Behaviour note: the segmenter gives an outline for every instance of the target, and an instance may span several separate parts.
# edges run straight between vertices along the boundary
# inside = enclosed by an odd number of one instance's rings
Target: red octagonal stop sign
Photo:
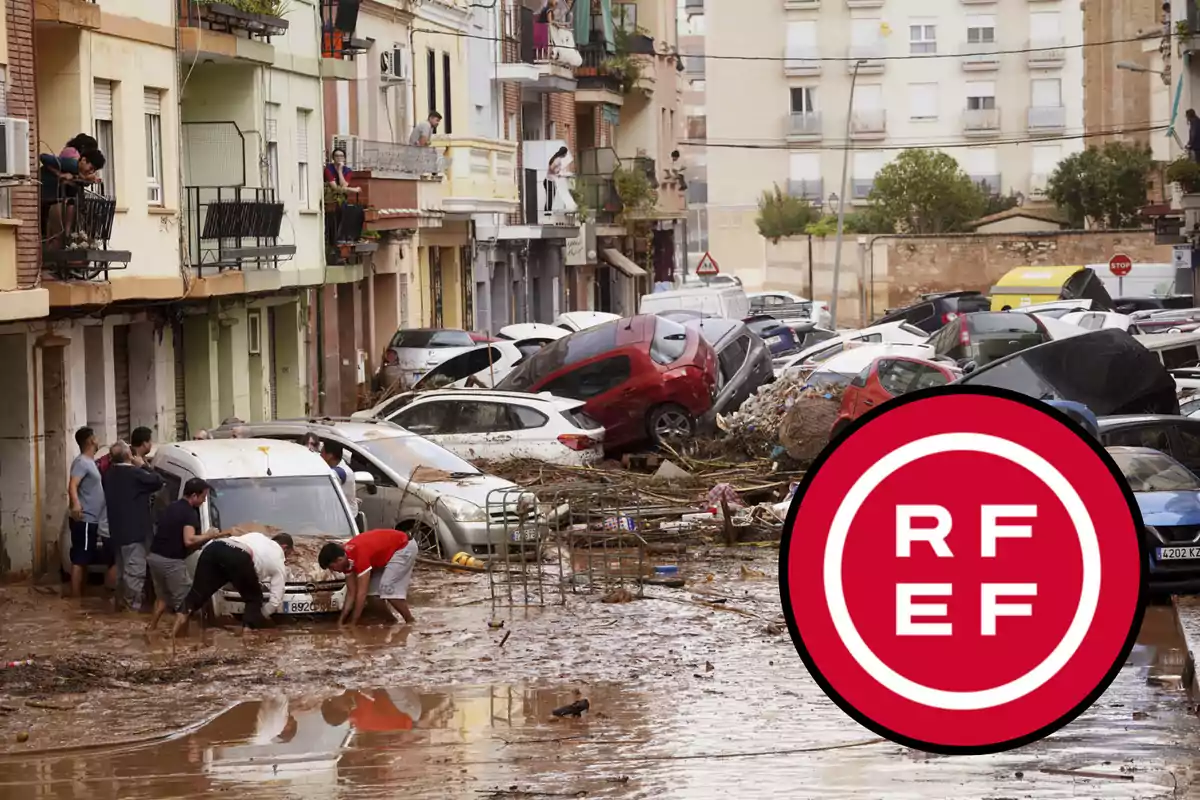
[[[794,641],[809,670],[828,695],[861,724],[901,744],[938,753],[969,754],[997,752],[1032,742],[1067,724],[1096,700],[1117,674],[1134,644],[1144,609],[1148,557],[1136,504],[1118,469],[1095,439],[1044,403],[1006,391],[962,387],[908,395],[864,417],[820,456],[794,498],[781,551],[780,579],[785,613]]]

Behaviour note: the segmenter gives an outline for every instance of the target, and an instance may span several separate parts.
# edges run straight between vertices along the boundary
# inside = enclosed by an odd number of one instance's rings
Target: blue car
[[[768,315],[760,315],[747,318],[744,322],[749,329],[765,341],[773,357],[787,355],[800,350],[800,340],[796,333],[784,323],[775,318]]]
[[[1157,594],[1200,594],[1200,478],[1170,456],[1150,448],[1114,446],[1106,449],[1121,471],[1134,494],[1141,513],[1144,530],[1150,552],[1150,590]]]

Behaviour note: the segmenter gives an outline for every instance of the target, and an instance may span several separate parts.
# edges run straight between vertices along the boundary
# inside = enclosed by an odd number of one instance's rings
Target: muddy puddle
[[[778,604],[772,554],[705,565],[688,590],[655,589],[636,602],[604,605],[597,598],[571,597],[564,606],[492,611],[478,580],[423,573],[417,624],[409,628],[380,624],[341,634],[327,620],[287,625],[260,637],[220,628],[192,636],[175,654],[161,638],[145,638],[129,619],[96,613],[82,623],[57,604],[40,601],[11,617],[1,603],[3,654],[105,652],[112,658],[137,660],[137,677],[169,675],[154,686],[122,680],[123,672],[94,668],[98,683],[89,691],[0,685],[0,791],[0,800],[43,798],[138,800],[216,796],[255,798],[523,798],[544,797],[697,798],[979,798],[1180,798],[1189,796],[1200,728],[1181,687],[1187,652],[1171,607],[1151,608],[1134,652],[1112,687],[1089,712],[1049,740],[1001,757],[930,757],[876,739],[829,702],[807,675],[787,636],[772,630]],[[556,719],[553,710],[585,697],[591,708],[579,719]],[[44,634],[51,613],[69,621],[52,643]],[[181,672],[181,658],[208,665]]]

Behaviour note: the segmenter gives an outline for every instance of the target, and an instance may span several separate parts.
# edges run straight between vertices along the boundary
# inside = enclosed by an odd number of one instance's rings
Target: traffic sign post
[[[1116,254],[1110,259],[1109,266],[1110,272],[1118,278],[1118,294],[1123,295],[1123,278],[1131,272],[1133,263],[1130,257],[1124,254]]]
[[[785,615],[796,647],[814,679],[831,699],[864,726],[905,746],[946,754],[979,754],[1003,751],[1036,741],[1062,727],[1089,707],[1118,674],[1134,644],[1144,611],[1147,552],[1134,499],[1118,469],[1096,440],[1045,403],[1002,390],[958,387],[908,395],[860,418],[822,453],[795,494],[781,545],[780,580]]]
[[[717,263],[709,252],[705,252],[697,265],[695,273],[698,277],[706,278],[710,278],[719,274],[719,268]]]

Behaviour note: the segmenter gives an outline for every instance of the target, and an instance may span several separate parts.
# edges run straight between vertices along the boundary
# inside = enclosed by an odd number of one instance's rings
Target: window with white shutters
[[[114,83],[107,80],[95,80],[93,91],[93,107],[94,135],[97,141],[98,149],[104,154],[106,161],[102,176],[101,190],[106,197],[115,200],[117,193],[117,163],[115,141],[114,102]]]
[[[1048,177],[1055,171],[1061,159],[1062,151],[1061,145],[1056,143],[1036,144],[1032,146],[1032,159],[1031,172],[1036,175]]]
[[[309,180],[310,176],[309,155],[309,127],[311,115],[311,111],[304,109],[297,109],[296,133],[298,172],[298,196],[301,206],[307,208],[310,203]]]
[[[967,28],[967,41],[971,44],[990,44],[995,42],[995,18],[991,15],[969,15],[966,20]]]
[[[1031,106],[1038,108],[1059,108],[1062,104],[1061,80],[1056,78],[1050,79],[1035,79],[1031,81]]]
[[[279,190],[279,159],[278,136],[278,104],[268,103],[265,107],[265,126],[264,137],[266,144],[266,161],[265,165],[267,172],[267,184],[278,196]]]
[[[995,93],[995,82],[976,81],[967,83],[967,110],[990,110],[996,108]]]
[[[921,21],[910,24],[910,53],[916,55],[925,55],[937,53],[936,38],[936,24],[932,21]]]
[[[151,205],[160,206],[164,204],[163,178],[162,125],[162,90],[147,88],[144,92],[144,110],[146,143],[147,183],[147,202]]]
[[[909,85],[910,118],[914,120],[937,120],[939,112],[938,105],[939,86],[935,83],[915,83]]]

